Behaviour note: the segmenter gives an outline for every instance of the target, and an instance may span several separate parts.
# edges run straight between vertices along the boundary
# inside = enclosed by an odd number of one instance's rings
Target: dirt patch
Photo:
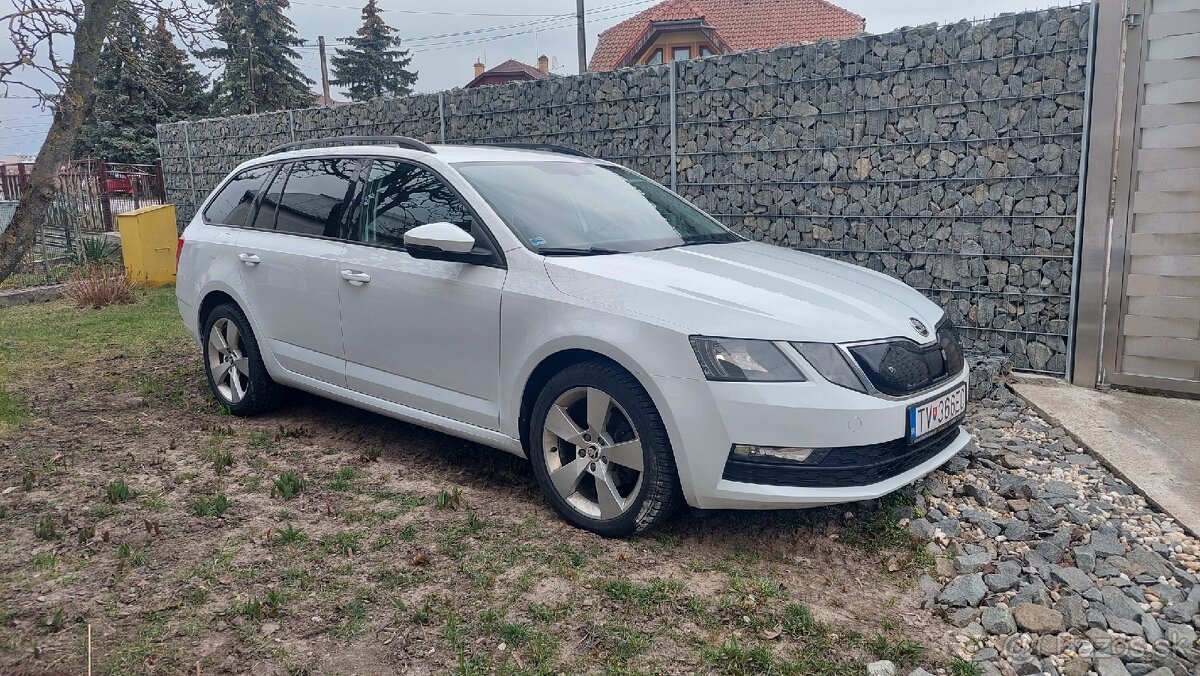
[[[166,290],[146,294],[135,306],[107,311],[74,310],[59,302],[0,311],[0,387],[20,399],[21,419],[0,432],[0,670],[81,672],[86,666],[86,628],[92,626],[92,657],[99,673],[223,673],[556,673],[613,672],[857,673],[881,652],[932,668],[949,653],[942,620],[921,609],[912,550],[854,546],[842,540],[868,513],[845,508],[786,513],[728,513],[700,519],[684,513],[651,534],[611,541],[569,527],[544,503],[526,462],[464,441],[298,393],[276,413],[242,420],[222,414],[208,399],[195,347],[181,334]],[[102,336],[75,326],[105,319],[119,327]],[[908,562],[889,574],[887,561]]]

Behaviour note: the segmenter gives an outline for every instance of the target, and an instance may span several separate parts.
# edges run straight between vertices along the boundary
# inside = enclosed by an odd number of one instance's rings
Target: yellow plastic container
[[[170,204],[145,207],[116,216],[127,277],[130,282],[154,287],[174,284],[176,279],[176,251],[178,239],[175,206]]]

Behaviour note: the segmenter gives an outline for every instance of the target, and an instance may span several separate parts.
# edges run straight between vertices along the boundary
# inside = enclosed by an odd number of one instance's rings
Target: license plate
[[[952,424],[965,413],[967,402],[967,386],[965,383],[949,392],[945,393],[923,403],[908,407],[908,440],[914,442],[940,431]]]

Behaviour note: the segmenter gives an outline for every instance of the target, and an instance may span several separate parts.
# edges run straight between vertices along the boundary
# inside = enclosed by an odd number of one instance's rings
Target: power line
[[[466,37],[516,28],[533,28],[528,30],[495,37],[497,39],[547,30],[554,30],[563,27],[563,21],[568,20],[573,26],[576,13],[550,15],[489,15],[493,16],[531,16],[542,17],[535,20],[478,28],[449,33],[419,36],[399,36],[403,43],[422,42],[428,40],[438,40],[453,37]],[[646,5],[658,0],[633,0],[625,2],[615,3],[593,8],[586,11],[590,21],[621,17],[622,13],[608,14],[615,10],[621,10],[640,5]],[[291,44],[291,40],[271,40],[271,44],[282,44],[296,50],[318,50],[319,46],[314,38],[296,38],[306,44]],[[320,4],[315,6],[348,9],[359,9],[349,6]],[[292,4],[313,4],[311,3],[293,2]],[[432,45],[414,45],[414,47],[424,47]]]
[[[414,15],[472,17],[541,17],[556,16],[549,14],[496,13],[479,13],[421,10],[381,9],[382,12]],[[304,2],[297,0],[292,0],[289,4],[296,5],[335,9],[344,9],[358,11],[362,10],[362,6],[337,5],[321,3]]]
[[[558,13],[554,14],[536,13],[502,13],[480,12],[464,12],[425,10],[410,10],[381,8],[380,12],[387,13],[434,16],[473,17],[539,18],[573,17],[576,13]],[[334,9],[361,11],[361,6],[309,2],[298,0],[292,0],[290,4],[295,5]],[[620,3],[598,7],[587,12],[590,13],[639,4],[648,4],[659,0],[635,0],[634,2]]]
[[[571,15],[557,23],[530,30],[523,30],[501,35],[469,40],[424,44],[417,45],[410,50],[414,54],[450,49],[475,45],[538,32],[573,27],[576,22],[575,16]],[[621,14],[589,18],[589,22],[622,16]]]
[[[47,132],[34,132],[32,133],[26,133],[8,136],[0,136],[0,140],[10,140],[31,137],[44,137]]]
[[[20,120],[35,118],[41,118],[54,115],[51,111],[46,111],[45,113],[26,115],[17,116],[0,120],[0,123],[10,122]]]

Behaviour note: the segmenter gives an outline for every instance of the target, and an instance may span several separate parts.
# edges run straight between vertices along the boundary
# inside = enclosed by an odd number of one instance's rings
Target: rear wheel
[[[203,334],[203,355],[207,379],[214,397],[234,415],[247,416],[262,412],[274,406],[278,399],[280,388],[270,377],[264,365],[252,330],[244,314],[237,305],[224,304],[215,308],[205,320]]]
[[[681,502],[676,469],[665,428],[648,394],[631,375],[613,365],[599,362],[587,362],[570,366],[550,379],[534,405],[529,442],[534,471],[548,500],[565,519],[575,525],[608,537],[622,536],[648,528],[670,515]]]

